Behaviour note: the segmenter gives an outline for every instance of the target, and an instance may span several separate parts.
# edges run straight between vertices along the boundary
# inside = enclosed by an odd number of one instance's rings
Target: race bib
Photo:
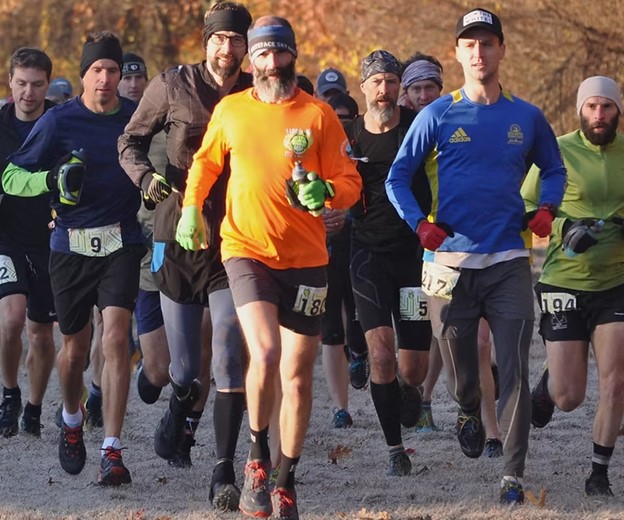
[[[17,277],[13,261],[9,256],[0,255],[0,284],[8,283],[13,282],[17,282]]]
[[[68,229],[70,251],[84,256],[95,257],[104,257],[109,255],[123,247],[120,224],[117,223],[112,225],[94,228],[74,229]]]
[[[576,296],[572,294],[561,292],[549,292],[545,293],[541,293],[540,298],[541,308],[542,312],[551,314],[577,310]]]
[[[300,284],[293,309],[296,312],[310,317],[322,315],[325,311],[325,307],[327,294],[327,286],[323,287],[313,287],[301,285]]]
[[[460,274],[459,270],[432,262],[424,262],[422,273],[422,289],[425,294],[429,296],[433,296],[448,299],[452,299],[452,292],[457,283]]]
[[[400,319],[403,321],[429,321],[429,316],[427,298],[421,287],[404,287],[399,289],[399,305]]]

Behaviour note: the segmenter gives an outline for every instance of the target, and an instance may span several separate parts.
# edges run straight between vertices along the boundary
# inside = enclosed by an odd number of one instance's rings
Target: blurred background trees
[[[273,13],[287,17],[293,24],[297,35],[300,54],[298,69],[313,81],[323,68],[333,66],[345,71],[352,94],[362,103],[359,87],[359,61],[375,48],[386,48],[402,60],[417,51],[435,55],[444,65],[445,93],[461,86],[461,70],[454,58],[454,30],[457,17],[470,8],[480,6],[493,10],[502,18],[508,52],[502,70],[503,86],[542,108],[558,134],[576,128],[578,120],[574,107],[577,85],[587,76],[601,74],[610,76],[624,85],[624,3],[619,0],[599,0],[590,4],[581,0],[516,0],[512,2],[445,0],[344,0],[340,2],[333,0],[243,0],[254,16]],[[0,97],[8,95],[8,63],[13,50],[24,45],[42,47],[54,61],[53,77],[65,76],[79,89],[78,67],[82,43],[87,33],[93,30],[110,29],[120,37],[125,50],[139,53],[146,59],[150,75],[180,63],[201,61],[204,57],[201,41],[203,14],[212,2],[203,0],[17,0],[0,0]]]

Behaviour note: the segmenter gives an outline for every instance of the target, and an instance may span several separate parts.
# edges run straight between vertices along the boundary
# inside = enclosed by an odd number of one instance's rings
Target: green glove
[[[318,212],[323,208],[325,200],[333,195],[333,188],[322,180],[313,172],[308,172],[307,177],[309,182],[298,185],[298,201],[311,212]]]
[[[208,248],[206,234],[206,230],[203,217],[200,210],[197,206],[188,206],[182,208],[181,216],[176,229],[176,240],[184,249],[194,251]]]

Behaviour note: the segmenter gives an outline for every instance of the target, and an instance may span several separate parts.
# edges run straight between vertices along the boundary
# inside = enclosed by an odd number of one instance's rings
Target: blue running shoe
[[[511,505],[522,504],[525,497],[522,486],[515,478],[505,476],[501,482],[500,501],[503,504]]]

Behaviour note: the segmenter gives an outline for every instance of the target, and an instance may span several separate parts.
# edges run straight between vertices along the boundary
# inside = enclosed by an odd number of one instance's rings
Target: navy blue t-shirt
[[[131,101],[122,97],[120,108],[116,113],[107,115],[95,113],[85,107],[81,99],[77,97],[47,111],[38,121],[21,148],[9,158],[10,162],[31,172],[50,170],[62,157],[74,150],[84,149],[86,153],[86,173],[79,203],[74,206],[63,204],[59,201],[58,193],[53,193],[51,206],[57,213],[56,226],[51,236],[50,248],[54,251],[69,253],[68,229],[100,227],[120,223],[123,244],[143,244],[143,236],[136,217],[140,204],[140,193],[121,167],[118,160],[117,142],[137,105]]]

